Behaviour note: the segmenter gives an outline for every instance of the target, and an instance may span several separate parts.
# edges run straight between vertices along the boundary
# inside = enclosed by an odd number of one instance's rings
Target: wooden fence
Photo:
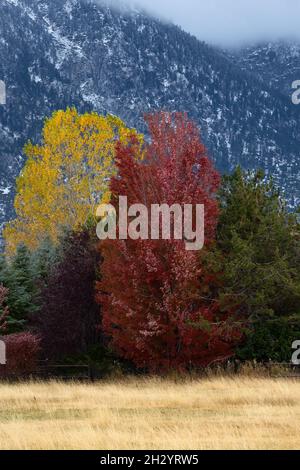
[[[35,370],[25,376],[13,375],[2,377],[5,380],[23,380],[28,378],[46,380],[56,379],[66,381],[72,381],[93,382],[104,378],[103,372],[90,364],[52,364],[47,361],[39,361]],[[276,378],[300,379],[300,365],[294,365],[290,363],[279,363],[269,362],[267,363],[251,364],[249,370],[255,373],[256,367],[258,374]],[[228,363],[216,365],[210,368],[209,371],[227,374],[236,375],[244,371],[245,364],[239,361],[229,361]],[[204,375],[208,371],[204,368],[201,372],[199,369],[199,376]]]

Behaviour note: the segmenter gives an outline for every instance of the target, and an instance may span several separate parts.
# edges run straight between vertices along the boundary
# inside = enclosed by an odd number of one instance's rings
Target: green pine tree
[[[217,294],[222,305],[230,305],[236,310],[238,319],[245,329],[245,342],[239,353],[243,359],[274,360],[290,360],[292,339],[300,338],[300,232],[296,214],[290,214],[272,180],[267,180],[261,171],[245,173],[238,167],[233,175],[224,177],[220,198],[221,212],[217,234],[217,241],[214,250],[207,255],[207,261],[213,271],[221,273],[222,287]]]
[[[53,268],[55,264],[58,260],[58,248],[53,242],[50,237],[46,237],[41,243],[37,249],[32,255],[32,264],[34,275],[35,281],[39,284],[47,282],[48,277],[50,272]]]
[[[5,287],[9,289],[9,292],[7,302],[10,313],[8,320],[9,333],[18,332],[23,330],[31,314],[33,314],[37,309],[35,302],[37,295],[37,289],[33,267],[31,253],[25,245],[20,245],[14,257],[6,265],[1,274],[2,277],[1,281]]]

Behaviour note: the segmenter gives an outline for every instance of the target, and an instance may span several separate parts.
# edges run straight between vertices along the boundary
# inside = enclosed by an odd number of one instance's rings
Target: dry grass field
[[[300,381],[277,379],[245,378],[215,378],[178,383],[156,379],[136,380],[90,384],[67,384],[58,382],[18,384],[0,384],[0,449],[95,449],[99,450],[118,449],[200,450],[205,449],[300,449]]]

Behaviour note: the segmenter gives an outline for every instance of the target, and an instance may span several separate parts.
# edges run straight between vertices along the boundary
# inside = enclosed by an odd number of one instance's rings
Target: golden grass
[[[164,450],[240,449],[300,449],[300,381],[238,377],[240,378],[215,378],[178,383],[156,379],[136,380],[91,384],[39,383],[17,384],[0,384],[0,449],[86,449],[109,450],[153,449]]]

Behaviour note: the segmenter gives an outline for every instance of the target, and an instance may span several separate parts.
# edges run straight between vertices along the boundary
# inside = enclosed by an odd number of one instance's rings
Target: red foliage
[[[6,345],[6,356],[7,364],[0,366],[0,376],[5,377],[13,376],[18,377],[27,375],[35,371],[40,347],[40,342],[38,337],[28,332],[15,334],[2,337],[2,341],[4,341]]]
[[[113,348],[123,357],[130,360],[137,366],[155,372],[164,372],[171,369],[184,370],[191,366],[202,366],[231,356],[235,333],[228,334],[225,326],[231,312],[221,312],[216,301],[211,299],[209,284],[201,263],[201,251],[186,251],[184,242],[176,240],[138,240],[116,241],[106,240],[102,246],[104,261],[102,268],[102,280],[97,286],[97,299],[103,309],[103,331],[110,337]],[[118,196],[128,196],[128,205],[141,203],[150,208],[150,204],[205,204],[205,244],[207,248],[213,240],[218,219],[218,206],[215,195],[220,183],[220,178],[206,154],[206,150],[200,140],[198,128],[183,115],[162,113],[147,117],[151,138],[145,149],[145,160],[141,163],[137,157],[138,147],[133,140],[128,147],[117,145],[117,158],[118,176],[111,181],[112,203],[117,208]]]

